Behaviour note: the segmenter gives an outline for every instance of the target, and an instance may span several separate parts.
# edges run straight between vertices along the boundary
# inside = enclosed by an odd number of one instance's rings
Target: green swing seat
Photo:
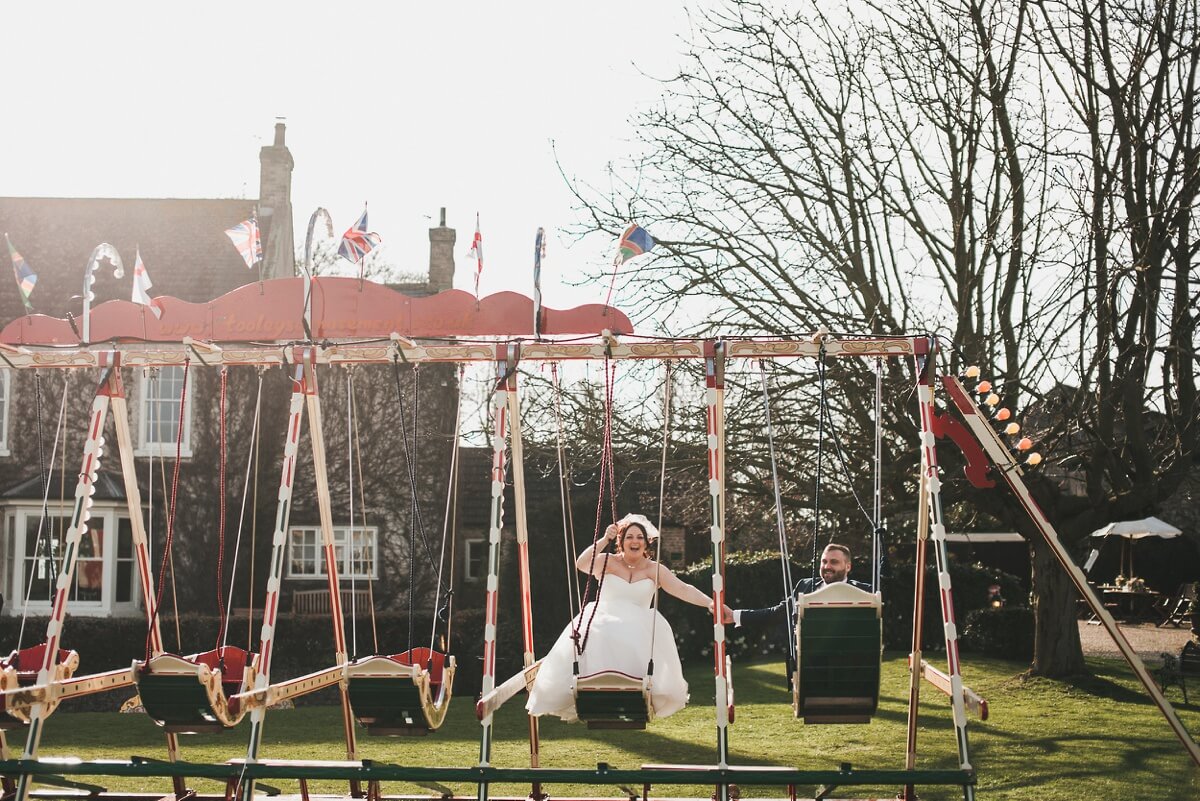
[[[0,660],[0,690],[5,692],[35,685],[45,656],[46,644],[42,643],[31,647],[15,650],[8,656]],[[29,707],[12,705],[12,696],[6,696],[5,704],[0,710],[0,732],[29,725]],[[51,683],[63,681],[72,677],[79,664],[79,654],[73,650],[59,649],[50,679]],[[57,698],[51,694],[52,700],[48,702],[47,713],[58,706]]]
[[[655,716],[647,679],[611,670],[575,677],[574,692],[577,718],[586,723],[589,729],[645,729],[647,724]]]
[[[878,706],[882,645],[881,619],[882,603],[879,593],[871,593],[844,582],[828,585],[798,598],[796,637],[798,666],[793,678],[793,705],[795,714],[807,724],[843,723],[869,723]]]
[[[345,675],[350,703],[355,718],[371,735],[424,735],[439,728],[444,721],[452,695],[453,679],[456,666],[455,658],[427,648],[417,648],[394,655],[375,655],[353,661],[346,666]]]
[[[154,657],[147,662],[135,661],[133,671],[141,705],[149,716],[167,732],[178,733],[218,732],[237,725],[244,713],[238,704],[227,699],[253,685],[257,672],[258,655],[234,646],[226,646],[206,652],[186,656],[164,653]]]

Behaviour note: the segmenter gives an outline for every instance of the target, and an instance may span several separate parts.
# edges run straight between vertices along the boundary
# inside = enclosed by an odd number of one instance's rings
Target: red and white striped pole
[[[960,766],[963,770],[971,770],[969,747],[957,631],[954,615],[951,579],[948,569],[945,526],[940,495],[941,484],[936,451],[936,437],[934,431],[934,384],[936,377],[936,350],[932,342],[919,377],[918,394],[924,474],[923,480],[928,496],[929,533],[932,539],[936,558],[947,661],[947,674],[950,680],[952,709]],[[974,784],[963,784],[964,801],[973,801],[975,797]]]
[[[119,368],[119,355],[110,351],[99,354],[104,371],[93,401],[74,498],[74,504],[54,592],[50,618],[47,624],[44,655],[37,677],[37,685],[47,685],[53,678],[65,620],[66,609],[83,534],[88,530],[96,479],[103,455],[103,431],[113,389],[112,376]],[[30,723],[22,759],[35,760],[44,727],[51,705],[41,701],[30,708]],[[27,801],[32,777],[23,773],[18,780],[16,801]]]
[[[284,444],[276,522],[274,530],[259,646],[259,668],[254,689],[265,691],[270,684],[270,672],[279,607],[279,600],[298,451],[304,411],[306,388],[310,367],[301,359],[295,363],[292,373],[293,387],[289,407],[288,424]],[[259,705],[250,711],[251,725],[246,762],[258,761],[266,712],[266,705]],[[238,789],[238,798],[244,801],[253,797],[253,779],[246,779]]]
[[[492,438],[493,456],[491,472],[491,505],[489,531],[488,565],[485,595],[485,610],[481,696],[487,696],[495,687],[495,674],[500,545],[503,526],[506,444],[508,433],[509,384],[510,372],[515,372],[517,354],[515,345],[498,345],[496,355],[496,384],[492,394]],[[480,767],[489,766],[492,742],[493,714],[489,712],[481,719]],[[487,801],[489,790],[487,782],[480,782],[477,789],[477,801]]]
[[[707,453],[710,505],[710,538],[712,546],[712,585],[713,609],[715,698],[717,733],[718,767],[725,768],[728,763],[728,734],[729,718],[725,631],[722,616],[725,600],[724,574],[725,570],[725,476],[724,439],[724,390],[725,342],[709,342],[704,344],[706,381]],[[719,801],[728,801],[728,785],[721,784],[717,788]]]

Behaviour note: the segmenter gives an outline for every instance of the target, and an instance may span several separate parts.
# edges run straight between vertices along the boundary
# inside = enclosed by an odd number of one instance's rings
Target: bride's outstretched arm
[[[614,540],[617,535],[617,525],[609,525],[601,538],[583,550],[578,556],[575,564],[578,570],[587,574],[589,569],[596,570],[601,566],[599,560],[594,561],[594,551],[596,556],[607,547],[608,543]]]
[[[669,568],[660,565],[656,567],[659,586],[668,593],[686,602],[706,608],[711,612],[713,607],[712,598],[694,586],[679,579]]]

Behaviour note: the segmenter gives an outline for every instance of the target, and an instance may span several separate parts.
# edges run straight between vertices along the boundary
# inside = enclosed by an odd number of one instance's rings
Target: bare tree
[[[701,20],[682,72],[665,83],[663,102],[638,119],[639,156],[613,170],[611,192],[573,184],[589,229],[617,233],[632,218],[653,228],[662,254],[626,277],[626,299],[639,311],[666,310],[687,332],[793,333],[825,328],[862,333],[937,332],[951,343],[950,368],[978,362],[1001,383],[1007,404],[1037,401],[1060,383],[1075,389],[1052,392],[1070,399],[1059,415],[1039,414],[1050,457],[1069,470],[1087,467],[1088,495],[1080,497],[1052,470],[1034,480],[1036,494],[1071,539],[1111,517],[1149,509],[1168,493],[1195,453],[1194,298],[1189,295],[1191,244],[1188,239],[1197,163],[1192,135],[1195,36],[1194,3],[1114,4],[1001,2],[974,0],[854,4],[835,13],[813,2],[795,13],[748,1],[731,3]],[[1060,675],[1084,669],[1073,614],[1074,592],[1037,549],[1034,586],[1038,610],[1036,673]],[[796,507],[812,504],[812,444],[817,376],[810,367],[793,366],[777,402],[793,446],[785,451],[784,480]],[[847,367],[836,377],[847,386],[839,398],[826,393],[852,464],[870,465],[869,371]],[[731,430],[731,474],[745,495],[764,494],[761,426],[748,381]],[[903,364],[888,368],[887,461],[915,462],[913,405],[900,389],[912,380]],[[954,518],[965,523],[980,514],[1019,525],[1002,493],[964,490]],[[888,476],[894,508],[915,505],[907,476]]]

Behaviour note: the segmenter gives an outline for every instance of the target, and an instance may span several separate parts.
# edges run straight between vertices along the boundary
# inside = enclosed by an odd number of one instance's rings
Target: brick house
[[[203,365],[201,352],[186,371],[180,366],[150,373],[124,368],[137,468],[156,576],[164,554],[170,498],[177,496],[172,545],[167,560],[164,614],[177,605],[180,613],[216,614],[218,587],[233,608],[261,605],[273,526],[290,382],[284,371],[230,368],[226,377],[226,483],[220,485],[220,373]],[[37,312],[57,317],[79,314],[85,268],[94,247],[103,241],[114,245],[125,263],[126,276],[118,280],[107,266],[96,271],[94,304],[130,297],[134,254],[139,252],[154,283],[152,294],[205,303],[243,284],[296,274],[291,195],[292,160],[280,122],[272,144],[262,148],[258,199],[134,199],[0,198],[0,226],[39,278],[32,300]],[[434,572],[426,563],[441,539],[458,373],[451,365],[425,365],[418,370],[388,365],[354,369],[354,392],[363,475],[352,479],[349,468],[346,369],[321,367],[319,373],[337,542],[354,544],[338,549],[344,588],[369,589],[377,608],[402,602],[413,580],[417,607],[431,607]],[[0,548],[2,615],[45,614],[76,480],[87,413],[99,376],[94,370],[13,371],[0,367]],[[133,562],[126,496],[115,452],[103,460],[89,535],[84,538],[68,611],[79,616],[142,616]],[[326,587],[306,420],[288,536],[283,608]],[[453,286],[455,231],[444,224],[430,230],[429,280],[392,287],[410,295],[429,295]],[[256,213],[262,232],[265,260],[251,272],[223,231]],[[25,314],[15,287],[0,292],[0,325]],[[409,573],[409,550],[415,541],[422,564]],[[225,509],[225,549],[218,549],[222,501]],[[178,492],[172,490],[176,449],[180,454]],[[253,425],[260,378],[262,387],[260,423]],[[115,448],[112,420],[104,437]],[[66,423],[56,437],[60,405]],[[349,523],[352,481],[355,525]],[[398,436],[402,427],[409,434],[406,449]],[[411,474],[404,454],[413,454]]]

